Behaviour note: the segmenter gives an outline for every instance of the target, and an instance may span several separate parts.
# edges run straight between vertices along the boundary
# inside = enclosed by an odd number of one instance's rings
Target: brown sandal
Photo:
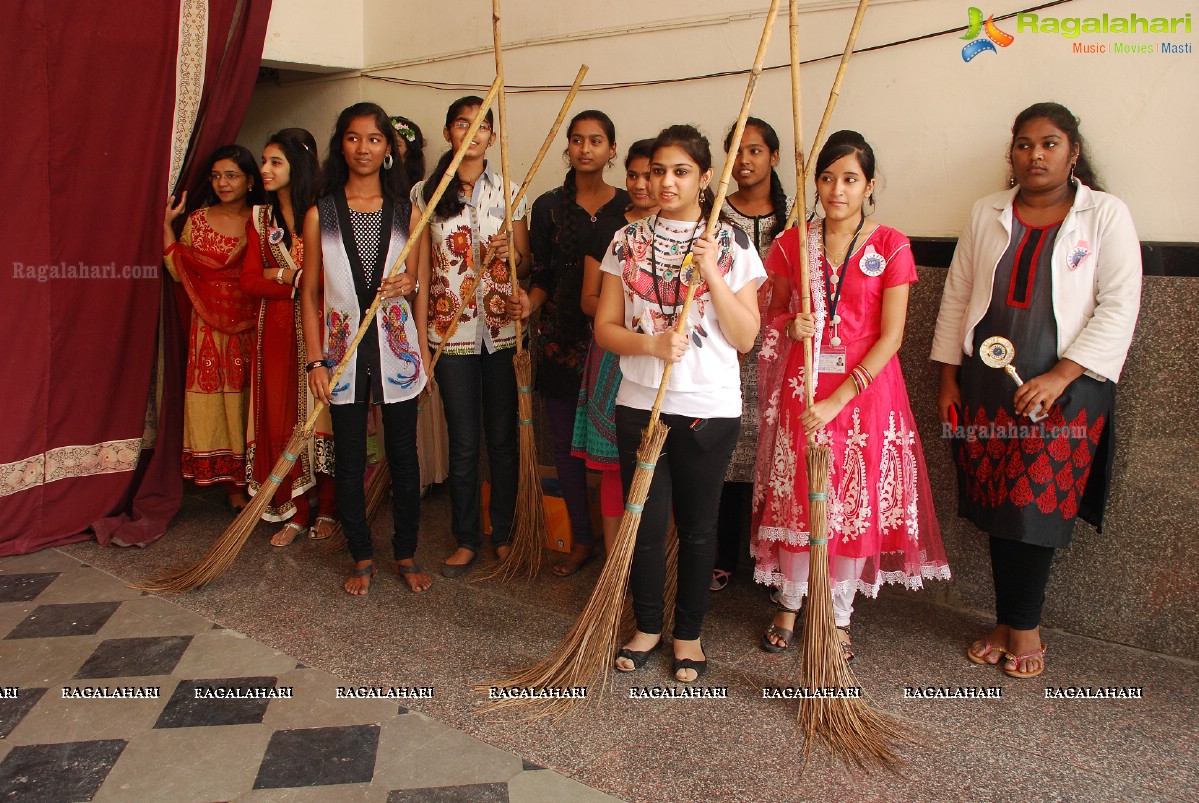
[[[847,665],[852,665],[855,661],[855,655],[852,649],[852,640],[850,636],[850,626],[836,626],[836,634],[840,642],[840,646]]]
[[[1040,648],[1023,655],[1016,656],[1005,650],[1003,660],[1005,665],[1001,669],[1007,675],[1014,678],[1023,679],[1037,677],[1045,671],[1045,662],[1044,657],[1047,651],[1045,643],[1041,641]],[[1020,662],[1040,657],[1040,667],[1034,671],[1019,671]],[[1006,664],[1010,662],[1014,664],[1013,668],[1009,669]]]
[[[968,647],[967,652],[968,659],[975,664],[995,666],[999,664],[1002,659],[1003,653],[1006,653],[1006,648],[993,644],[985,638],[978,640]],[[999,655],[995,661],[987,660],[987,657],[994,653]]]

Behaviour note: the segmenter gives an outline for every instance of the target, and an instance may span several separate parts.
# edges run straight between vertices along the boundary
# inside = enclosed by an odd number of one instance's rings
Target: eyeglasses
[[[216,182],[223,179],[229,182],[233,182],[245,176],[245,174],[240,172],[227,171],[228,172],[214,172],[209,175],[210,182]]]
[[[471,126],[473,121],[461,120],[456,120],[452,125],[453,128],[460,131],[467,131]],[[492,125],[484,120],[479,126],[478,130],[482,132],[489,133],[492,131]]]

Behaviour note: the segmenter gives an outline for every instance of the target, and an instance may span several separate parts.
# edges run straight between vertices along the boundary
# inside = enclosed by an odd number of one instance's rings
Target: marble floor
[[[1199,800],[1199,734],[1194,693],[1199,667],[1186,661],[1050,630],[1047,670],[1039,679],[1018,681],[965,660],[964,645],[984,631],[984,618],[930,603],[928,595],[901,594],[860,601],[855,614],[855,672],[873,705],[906,721],[919,743],[901,749],[905,764],[895,773],[847,768],[817,749],[802,773],[794,701],[763,699],[762,688],[798,685],[797,650],[767,656],[756,645],[772,609],[745,571],[713,597],[703,639],[711,665],[701,684],[728,692],[726,699],[630,699],[633,687],[675,688],[665,650],[636,675],[610,675],[606,694],[583,710],[556,720],[485,714],[472,684],[486,683],[547,654],[568,630],[599,575],[598,560],[570,579],[544,572],[530,583],[440,577],[425,595],[412,595],[396,574],[381,572],[367,597],[351,598],[339,589],[350,558],[309,541],[272,549],[266,524],[253,534],[232,569],[205,589],[175,597],[153,597],[126,587],[168,565],[194,561],[232,520],[219,497],[193,491],[166,537],[144,550],[103,548],[91,542],[0,561],[0,800],[544,801],[857,800]],[[450,549],[448,495],[436,486],[424,502],[419,560],[434,571]],[[1046,688],[1141,688],[1140,699],[1049,699]],[[999,688],[1000,699],[923,699],[911,695],[929,687]],[[361,686],[402,689],[416,696],[402,699],[339,699],[337,690]],[[379,567],[390,565],[389,514],[374,522]],[[134,695],[124,699],[94,699],[94,688]]]

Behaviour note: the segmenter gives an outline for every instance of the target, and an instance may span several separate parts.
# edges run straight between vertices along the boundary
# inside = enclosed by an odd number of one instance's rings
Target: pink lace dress
[[[882,583],[898,583],[914,589],[922,587],[923,579],[949,579],[950,573],[933,507],[927,472],[898,357],[893,357],[871,385],[816,434],[817,442],[830,447],[832,456],[828,494],[830,575],[836,592],[854,591],[874,597]],[[782,334],[799,309],[799,228],[792,228],[779,238],[766,263],[768,279],[762,290],[764,336],[759,362],[761,432],[754,492],[754,523],[751,550],[756,562],[755,579],[793,596],[807,593],[809,524],[805,437],[799,420],[804,408],[802,344]],[[879,225],[854,252],[842,272],[843,291],[836,310],[841,319],[837,332],[846,351],[846,371],[858,365],[880,337],[883,289],[917,281],[909,240],[899,231]],[[828,301],[818,224],[808,239],[812,308],[817,318],[819,351],[829,350],[833,328],[826,325]],[[815,400],[829,398],[848,373],[818,373]]]

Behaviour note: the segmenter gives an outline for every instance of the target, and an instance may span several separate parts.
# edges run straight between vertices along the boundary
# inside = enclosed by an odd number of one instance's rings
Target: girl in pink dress
[[[866,219],[864,204],[873,205],[875,161],[872,149],[857,131],[833,133],[818,156],[816,168],[817,198],[826,216],[810,225],[804,246],[809,254],[812,315],[799,314],[799,227],[788,230],[777,241],[766,262],[768,280],[761,291],[764,337],[759,362],[761,435],[754,494],[754,534],[755,580],[778,588],[773,597],[781,607],[761,641],[762,649],[776,653],[790,646],[798,610],[808,589],[808,486],[805,465],[806,433],[816,432],[816,443],[829,446],[832,455],[828,493],[829,557],[835,619],[847,661],[852,659],[849,628],[855,593],[875,597],[884,581],[920,589],[925,578],[948,579],[950,575],[935,515],[925,465],[898,358],[906,314],[909,285],[918,280],[909,241],[901,232]],[[802,337],[814,334],[815,404],[805,408]]]

